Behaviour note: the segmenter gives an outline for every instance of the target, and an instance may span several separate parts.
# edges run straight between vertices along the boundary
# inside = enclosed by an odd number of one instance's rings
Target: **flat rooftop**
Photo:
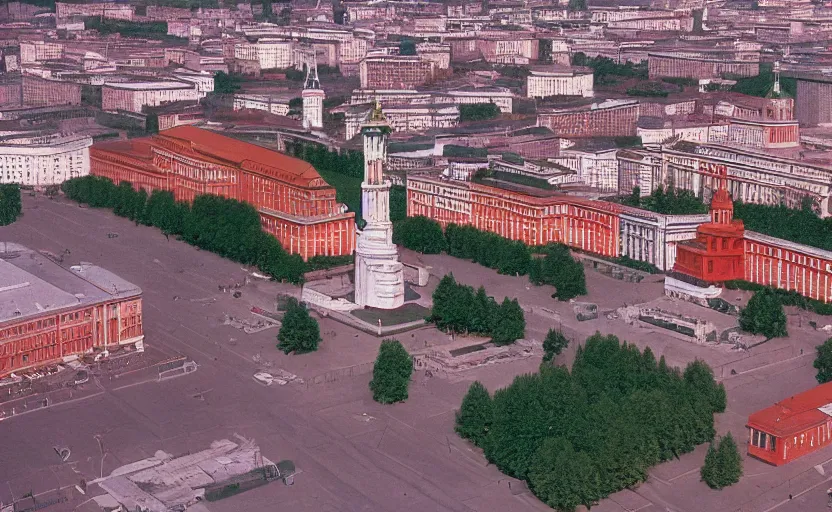
[[[105,83],[105,86],[115,88],[134,90],[157,90],[180,89],[191,89],[194,87],[192,83],[188,83],[175,81],[155,81],[153,82],[147,81],[145,82],[140,82],[118,83],[109,82]]]
[[[75,308],[107,301],[141,295],[141,288],[102,268],[86,262],[66,269],[45,255],[18,244],[0,241],[0,325],[9,322],[16,322],[47,313],[69,308]]]

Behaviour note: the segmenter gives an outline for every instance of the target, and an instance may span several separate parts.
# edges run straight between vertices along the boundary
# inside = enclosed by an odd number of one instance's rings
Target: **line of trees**
[[[633,64],[630,60],[624,64],[618,64],[611,58],[599,56],[592,58],[581,52],[577,52],[572,57],[572,66],[590,67],[593,71],[594,81],[597,85],[602,85],[617,81],[612,77],[648,79],[648,71],[646,63]]]
[[[443,230],[437,221],[421,216],[413,216],[394,223],[393,242],[425,254],[438,254],[445,250],[450,256],[470,260],[506,275],[528,275],[534,285],[553,285],[558,291],[552,296],[560,300],[567,300],[587,293],[583,266],[572,258],[568,247],[563,244],[548,244],[544,246],[532,248],[520,241],[510,240],[490,232],[479,230],[473,227],[450,224]]]
[[[499,107],[494,102],[489,102],[487,103],[481,103],[465,104],[459,105],[460,121],[471,121],[488,120],[498,118],[501,112]]]
[[[22,211],[21,194],[19,185],[15,183],[0,184],[0,226],[8,225],[16,221]]]
[[[695,196],[692,192],[671,187],[667,188],[659,186],[647,197],[640,197],[640,187],[634,187],[633,192],[623,200],[624,204],[666,215],[679,215],[700,214],[709,212],[709,206],[703,203],[702,199]]]
[[[832,304],[826,303],[800,295],[796,290],[786,290],[774,288],[742,280],[732,280],[723,283],[727,289],[759,292],[767,290],[774,294],[783,306],[793,306],[822,315],[827,316],[832,315]]]
[[[187,243],[240,263],[256,266],[261,271],[277,280],[300,284],[308,267],[300,256],[288,254],[277,239],[262,230],[258,213],[251,205],[235,200],[212,195],[198,195],[191,205],[174,200],[173,193],[155,190],[149,197],[144,190],[137,191],[126,181],[117,186],[107,178],[90,175],[65,181],[62,188],[68,198],[94,207],[109,208],[116,214],[134,221],[139,224],[157,227],[167,236],[177,236]]]
[[[800,208],[791,208],[781,205],[775,206],[734,202],[734,216],[743,220],[746,229],[762,233],[771,236],[827,250],[832,250],[832,218],[821,219],[813,210],[813,203],[807,199]]]
[[[570,511],[582,504],[588,506],[613,493],[645,480],[651,466],[691,451],[699,444],[713,440],[715,434],[713,413],[724,411],[726,404],[725,388],[715,381],[711,369],[702,361],[691,362],[684,371],[668,367],[663,357],[657,362],[649,347],[643,351],[615,337],[596,334],[578,348],[573,370],[542,364],[539,373],[518,376],[510,386],[495,392],[492,398],[479,382],[472,384],[456,417],[456,431],[484,450],[487,459],[508,475],[525,480],[536,496],[553,508]]]
[[[442,278],[433,294],[433,305],[428,321],[435,323],[440,330],[447,332],[490,336],[495,344],[500,345],[509,344],[524,337],[526,324],[523,311],[517,300],[506,297],[499,305],[494,298],[488,295],[482,286],[475,292],[473,287],[457,283],[452,273]]]

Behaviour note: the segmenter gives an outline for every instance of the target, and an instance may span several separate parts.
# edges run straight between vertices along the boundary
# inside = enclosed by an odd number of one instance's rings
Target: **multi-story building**
[[[257,61],[261,70],[274,69],[286,69],[294,66],[294,46],[292,41],[264,39],[262,39],[255,43],[237,43],[234,48],[234,58],[242,60]]]
[[[639,115],[639,105],[637,101],[629,100],[609,100],[604,102],[572,108],[543,111],[538,114],[538,125],[546,127],[562,137],[599,137],[636,136],[636,125]]]
[[[789,291],[794,291],[804,296],[825,302],[832,302],[832,252],[745,230],[742,221],[733,219],[733,201],[727,190],[727,167],[721,166],[715,168],[714,174],[718,187],[711,204],[710,222],[698,226],[696,239],[680,245],[673,275],[674,279],[666,281],[666,288],[670,291],[696,297],[709,292],[708,285],[738,279]],[[687,286],[679,282],[691,282]]]
[[[513,95],[510,90],[500,87],[465,87],[446,91],[389,90],[357,89],[352,92],[350,103],[355,104],[371,103],[377,101],[386,106],[395,105],[405,105],[452,104],[457,105],[483,103],[493,103],[497,105],[502,113],[512,113]]]
[[[104,354],[118,347],[131,346],[143,351],[142,305],[141,288],[100,267],[87,263],[65,268],[40,253],[11,242],[0,242],[0,278],[3,284],[3,299],[0,303],[0,377],[7,377],[13,372],[18,374],[50,365],[71,361],[87,354]]]
[[[663,270],[672,268],[675,262],[676,246],[680,241],[695,239],[697,226],[708,220],[708,215],[664,215],[603,201],[583,199],[555,193],[548,196],[530,195],[476,183],[421,177],[409,177],[407,182],[408,216],[422,215],[435,220],[444,226],[452,223],[471,226],[531,245],[562,243],[579,250],[605,257],[629,256],[634,259],[651,263]]]
[[[68,179],[88,175],[90,170],[89,149],[93,140],[87,136],[76,135],[74,136],[22,136],[0,140],[0,183],[12,183],[40,188],[50,185],[59,185]]]
[[[436,66],[433,62],[424,60],[417,56],[370,56],[363,59],[359,66],[361,89],[414,89],[419,86],[432,82],[435,78]]]
[[[12,80],[8,81],[4,81],[0,82],[0,107],[17,107],[22,105],[22,84],[20,80]]]
[[[832,124],[832,77],[818,73],[789,73],[797,79],[796,110],[797,119],[804,128]]]
[[[177,200],[192,201],[199,194],[213,194],[250,203],[258,210],[263,229],[277,238],[286,250],[305,259],[319,255],[335,256],[351,254],[355,247],[355,213],[346,211],[346,206],[337,202],[335,189],[327,184],[310,164],[283,154],[191,126],[180,126],[148,138],[96,144],[91,148],[91,174],[107,177],[116,183],[128,180],[136,189],[172,191]]]
[[[384,115],[392,130],[398,132],[420,132],[432,129],[450,128],[458,125],[460,118],[459,108],[455,106],[437,105],[390,105],[383,108]],[[364,107],[355,107],[346,112],[346,139],[349,140],[359,132],[362,125],[369,116],[371,109]]]
[[[55,2],[56,17],[60,19],[71,17],[101,17],[113,19],[132,20],[134,13],[134,7],[128,4],[113,2],[95,2],[75,3]]]
[[[41,78],[25,74],[22,78],[22,98],[24,106],[43,106],[66,105],[77,105],[81,103],[81,85],[76,83],[59,80]]]
[[[166,103],[181,101],[198,101],[204,95],[195,84],[182,81],[163,80],[159,81],[117,83],[106,83],[102,88],[102,109],[108,111],[124,110],[134,112],[142,112],[143,106],[156,106]]]
[[[723,52],[716,51],[651,53],[648,54],[648,72],[651,79],[664,77],[697,79],[710,78],[720,78],[724,75],[731,75],[745,77],[757,76],[760,72],[759,59],[759,53],[755,52],[740,53],[732,50]]]
[[[50,41],[22,41],[20,44],[20,62],[23,64],[29,64],[42,62],[52,60],[58,60],[64,57],[64,44]]]
[[[654,168],[652,187],[664,185],[692,191],[696,196],[709,200],[717,189],[717,176],[714,170],[727,169],[727,189],[734,199],[749,203],[776,205],[782,204],[798,209],[805,197],[812,198],[820,215],[827,218],[832,212],[832,167],[778,154],[778,151],[767,151],[760,149],[739,147],[716,144],[696,144],[684,141],[678,141],[651,150],[658,163]]]
[[[289,103],[291,98],[284,96],[276,96],[252,94],[243,94],[235,93],[233,101],[233,107],[234,111],[248,109],[262,110],[276,115],[287,116],[290,110]]]
[[[593,97],[593,75],[591,71],[582,72],[570,69],[557,70],[532,69],[526,83],[527,97],[532,98],[543,98],[557,96],[570,96]]]

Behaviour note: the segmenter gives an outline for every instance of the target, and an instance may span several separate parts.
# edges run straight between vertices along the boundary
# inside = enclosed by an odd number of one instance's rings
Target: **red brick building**
[[[572,247],[604,256],[619,257],[619,205],[602,201],[584,200],[561,195],[538,197],[470,182],[443,181],[429,178],[411,177],[407,180],[408,216],[424,216],[436,220],[444,227],[451,223],[462,225],[471,225],[481,230],[493,232],[510,239],[522,241],[530,245],[539,245],[554,242],[562,242]]]
[[[22,79],[22,98],[24,106],[44,106],[67,105],[77,105],[81,103],[81,85],[77,83],[63,81],[50,79],[44,79],[28,75],[24,75]]]
[[[129,345],[143,351],[142,306],[141,291],[138,287],[99,267],[89,264],[64,268],[42,255],[25,247],[10,243],[2,243],[0,247],[0,363],[0,378],[19,372],[74,359],[84,354],[109,350]]]
[[[307,259],[316,255],[337,256],[351,254],[355,247],[354,212],[348,212],[343,204],[337,202],[335,189],[327,184],[310,164],[283,154],[192,126],[180,126],[147,138],[96,144],[90,148],[91,174],[107,177],[116,183],[128,180],[136,189],[172,191],[177,200],[191,202],[199,194],[213,194],[251,203],[258,211],[263,229],[277,238],[287,251]]]
[[[634,136],[638,133],[636,123],[639,116],[639,105],[637,101],[623,100],[611,100],[605,102],[573,108],[538,113],[538,125],[549,128],[560,137],[601,137]]]
[[[437,71],[435,63],[416,56],[388,56],[370,56],[363,59],[359,66],[361,89],[414,89],[418,86],[433,82]]]
[[[832,438],[832,383],[827,383],[786,399],[750,415],[747,424],[749,430],[748,447],[748,454],[771,464],[779,466],[830,445]]]

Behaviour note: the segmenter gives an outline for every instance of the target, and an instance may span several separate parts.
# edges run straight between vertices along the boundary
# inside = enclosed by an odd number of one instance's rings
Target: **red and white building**
[[[0,372],[0,378],[52,364],[67,362],[89,353],[102,353],[119,347],[132,346],[139,351],[143,350],[142,307],[141,289],[104,269],[88,263],[65,268],[37,252],[16,244],[5,242],[0,245]]]
[[[748,454],[756,458],[777,466],[782,465],[828,446],[832,440],[832,383],[825,383],[807,391],[783,400],[750,415],[747,423],[748,431]]]
[[[107,177],[115,183],[128,180],[136,189],[172,191],[177,200],[191,202],[199,194],[213,194],[246,202],[257,208],[263,229],[277,238],[288,252],[301,255],[304,260],[318,255],[335,256],[352,254],[355,247],[355,213],[346,211],[346,206],[337,202],[335,189],[326,183],[314,168],[306,162],[262,147],[191,126],[180,126],[147,138],[96,144],[90,149],[91,174]]]

